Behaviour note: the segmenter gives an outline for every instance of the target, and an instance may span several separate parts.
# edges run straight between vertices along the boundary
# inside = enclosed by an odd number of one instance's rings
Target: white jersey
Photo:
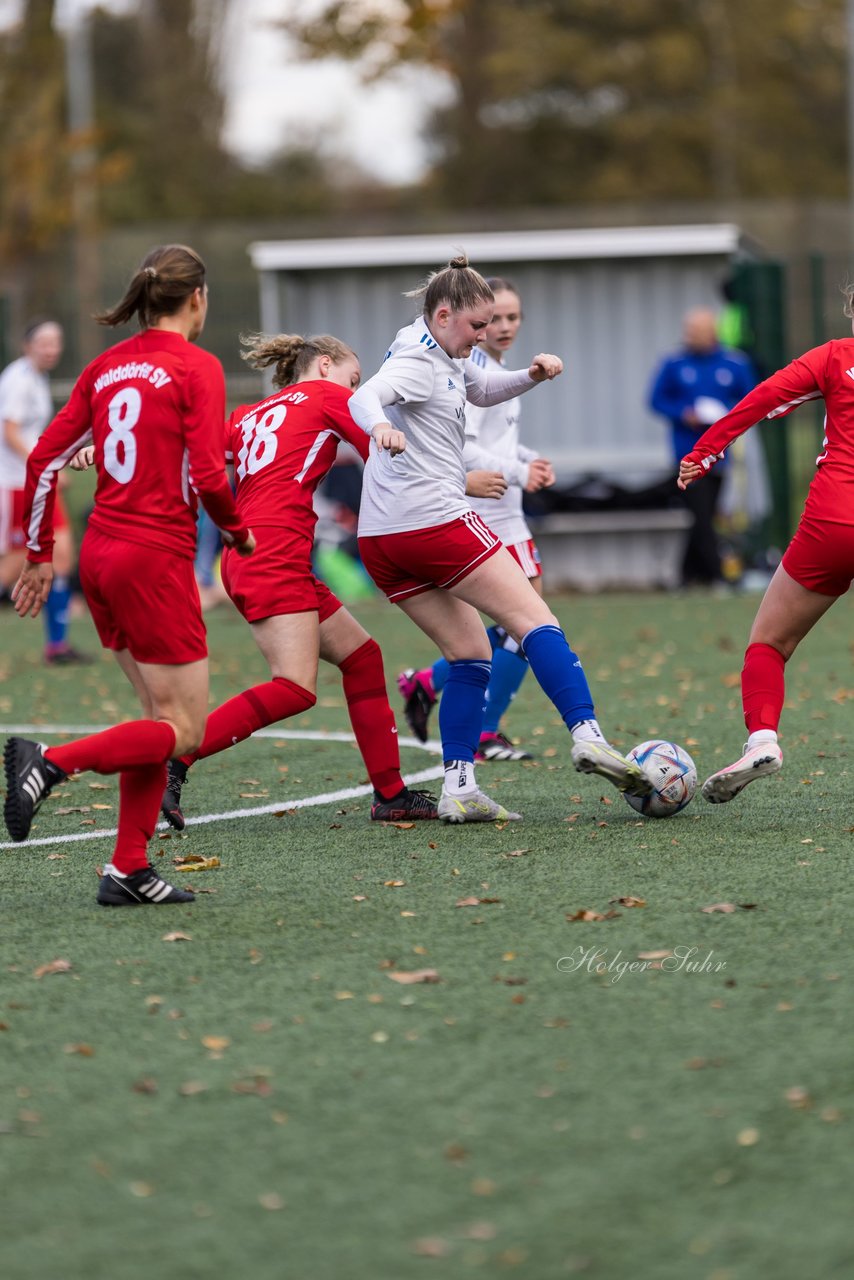
[[[53,417],[53,404],[47,376],[36,368],[28,357],[23,356],[7,366],[0,376],[0,489],[20,490],[25,487],[26,463],[6,442],[4,422],[11,421],[17,424],[30,452]]]
[[[463,458],[467,396],[476,404],[493,404],[516,396],[536,385],[525,370],[495,374],[448,355],[433,338],[423,317],[398,332],[380,370],[356,391],[348,403],[354,420],[368,435],[376,424],[387,422],[406,435],[406,451],[392,458],[388,451],[372,447],[364,470],[358,536],[376,536],[431,527],[452,521],[472,509],[465,493],[465,466]]]
[[[506,546],[528,541],[532,537],[523,512],[523,488],[528,483],[529,463],[539,456],[537,452],[521,445],[519,441],[520,404],[518,397],[486,409],[472,405],[466,410],[464,460],[467,470],[482,469],[502,472],[509,487],[500,499],[471,499],[471,506]],[[504,366],[481,348],[475,348],[469,358],[470,363],[485,369],[500,370]]]

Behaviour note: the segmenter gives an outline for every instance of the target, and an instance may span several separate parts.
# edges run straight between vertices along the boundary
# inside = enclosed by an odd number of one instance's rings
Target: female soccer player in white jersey
[[[542,595],[542,573],[539,553],[526,521],[522,504],[522,492],[535,492],[555,482],[552,464],[519,442],[519,400],[515,398],[487,408],[468,405],[466,411],[464,458],[467,467],[486,467],[500,469],[509,485],[504,495],[497,500],[472,500],[471,507],[499,538],[520,566],[537,592]],[[500,626],[492,625],[487,631],[492,649],[492,665],[481,737],[474,760],[530,760],[531,754],[513,744],[501,730],[501,721],[530,667],[517,641]],[[484,344],[474,348],[468,360],[488,370],[502,369],[506,354],[516,338],[522,321],[522,303],[517,288],[503,277],[491,277],[486,279],[495,296],[492,319],[486,328]],[[404,714],[414,735],[426,742],[428,716],[446,682],[450,667],[446,659],[440,657],[432,666],[420,670],[408,669],[398,675],[398,685],[404,698]]]
[[[597,723],[586,676],[557,622],[520,567],[466,500],[464,452],[466,401],[486,407],[512,398],[561,373],[563,363],[554,355],[539,354],[524,371],[486,370],[466,359],[483,339],[494,309],[494,292],[461,254],[412,295],[425,297],[422,317],[398,333],[381,369],[349,400],[353,417],[375,441],[365,471],[359,526],[359,544],[363,562],[379,587],[435,642],[451,665],[438,716],[446,771],[438,816],[448,822],[487,821],[517,817],[478,790],[473,764],[482,726],[484,697],[491,669],[491,647],[478,610],[485,612],[522,644],[535,676],[560,713],[573,737],[572,760],[579,771],[600,774],[624,792],[647,794],[652,786],[639,767],[608,745]]]
[[[854,341],[851,337],[830,341],[807,352],[757,386],[700,437],[694,449],[681,460],[678,484],[683,489],[706,474],[738,436],[761,420],[781,418],[806,401],[825,399],[825,438],[798,527],[766,591],[752,625],[742,671],[742,702],[748,740],[739,759],[710,776],[702,787],[703,796],[712,803],[729,802],[751,782],[781,770],[783,754],[776,738],[785,697],[785,664],[812,628],[840,596],[848,592],[854,577]],[[846,315],[854,320],[854,285],[847,288]]]

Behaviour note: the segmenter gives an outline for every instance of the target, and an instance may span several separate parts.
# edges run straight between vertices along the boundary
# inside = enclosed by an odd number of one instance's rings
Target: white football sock
[[[591,741],[604,744],[608,744],[600,728],[596,719],[589,719],[581,721],[572,727],[571,734],[575,742]]]
[[[446,794],[460,796],[477,791],[473,761],[444,761],[444,790]]]
[[[769,743],[777,743],[778,736],[776,731],[768,729],[761,729],[750,734],[748,738],[747,745],[748,749]]]

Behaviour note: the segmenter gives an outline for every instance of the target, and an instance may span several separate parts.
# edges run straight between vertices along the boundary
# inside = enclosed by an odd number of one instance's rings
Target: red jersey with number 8
[[[75,384],[70,399],[46,430],[28,459],[24,520],[30,562],[50,561],[53,542],[53,512],[57,475],[79,449],[93,442],[98,477],[90,526],[108,535],[192,558],[195,552],[197,496],[228,540],[244,541],[248,531],[238,515],[224,469],[222,426],[225,415],[225,383],[220,361],[177,333],[154,328],[115,345],[88,365]]]
[[[310,547],[317,517],[313,505],[313,493],[334,462],[340,441],[346,441],[365,459],[371,440],[354,422],[347,407],[352,391],[340,385],[320,378],[291,385],[253,406],[242,406],[232,414],[226,429],[226,457],[234,463],[237,490],[237,503],[240,514],[250,527],[285,526],[304,536]]]

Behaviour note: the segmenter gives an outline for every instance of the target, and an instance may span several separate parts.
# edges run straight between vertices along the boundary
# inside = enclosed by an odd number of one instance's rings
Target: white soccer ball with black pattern
[[[696,766],[687,751],[676,743],[662,740],[650,740],[637,745],[627,753],[627,758],[640,764],[646,774],[653,782],[653,790],[649,795],[642,797],[624,795],[631,808],[646,816],[660,818],[673,816],[686,807],[695,793],[697,782]]]

